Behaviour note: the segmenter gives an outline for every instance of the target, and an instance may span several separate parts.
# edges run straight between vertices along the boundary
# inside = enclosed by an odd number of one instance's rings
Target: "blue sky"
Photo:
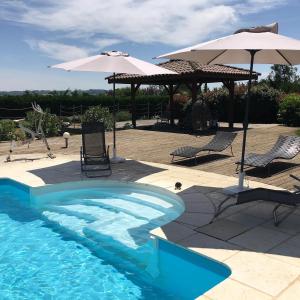
[[[268,24],[275,21],[279,22],[279,33],[300,39],[300,20],[299,15],[300,1],[296,0],[180,0],[112,0],[108,1],[92,0],[1,0],[0,5],[0,90],[49,89],[72,89],[109,88],[104,79],[105,74],[97,73],[64,72],[60,70],[48,69],[47,66],[61,62],[99,53],[105,50],[119,50],[127,52],[138,58],[153,62],[152,57],[214,38],[229,34],[240,28],[245,27]],[[269,70],[269,66],[256,66],[255,69],[266,75]]]

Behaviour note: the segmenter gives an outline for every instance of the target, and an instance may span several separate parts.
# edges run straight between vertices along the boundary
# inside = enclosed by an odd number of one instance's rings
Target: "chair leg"
[[[231,204],[228,205],[223,208],[222,207],[226,202],[232,198],[233,197],[229,196],[227,197],[220,203],[216,209],[215,213],[211,221],[209,222],[212,223],[213,223],[216,218],[226,210],[230,207],[235,206],[233,205],[237,205],[235,203]]]
[[[232,145],[230,145],[230,147],[232,158],[234,156],[233,149]]]
[[[291,214],[292,214],[297,207],[297,205],[293,205],[293,207],[279,220],[277,212],[277,210],[283,205],[279,204],[278,205],[277,204],[273,210],[274,225],[277,227],[280,223],[281,223]]]

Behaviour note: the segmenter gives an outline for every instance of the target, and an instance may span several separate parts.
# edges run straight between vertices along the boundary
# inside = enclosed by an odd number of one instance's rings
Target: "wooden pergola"
[[[234,91],[235,81],[249,80],[249,70],[240,68],[222,65],[201,65],[195,62],[179,60],[171,60],[169,61],[158,64],[159,66],[176,72],[178,74],[164,74],[147,76],[145,75],[119,74],[115,75],[115,84],[127,84],[131,85],[131,102],[132,122],[134,129],[136,126],[136,108],[135,99],[136,93],[141,85],[157,85],[164,86],[169,96],[170,118],[171,125],[174,125],[174,115],[173,111],[174,103],[174,96],[182,84],[184,85],[191,91],[191,98],[194,103],[197,99],[197,95],[201,88],[202,84],[209,83],[216,83],[221,82],[228,90],[230,95],[228,105],[228,119],[229,127],[233,129],[234,121]],[[252,78],[252,79],[257,80],[259,73],[254,72]],[[114,79],[112,75],[111,77],[107,77],[108,83],[113,83]]]

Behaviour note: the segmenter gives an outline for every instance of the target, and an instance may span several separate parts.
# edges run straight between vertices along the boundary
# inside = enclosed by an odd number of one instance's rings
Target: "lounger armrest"
[[[290,177],[300,182],[300,178],[292,174],[290,174]]]

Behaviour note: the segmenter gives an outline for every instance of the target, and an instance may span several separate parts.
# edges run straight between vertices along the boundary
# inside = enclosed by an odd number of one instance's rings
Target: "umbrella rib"
[[[278,50],[275,51],[278,53],[291,67],[292,63]]]
[[[228,50],[223,50],[222,52],[217,55],[212,59],[210,61],[209,60],[207,64],[210,64],[219,57],[227,51]]]

